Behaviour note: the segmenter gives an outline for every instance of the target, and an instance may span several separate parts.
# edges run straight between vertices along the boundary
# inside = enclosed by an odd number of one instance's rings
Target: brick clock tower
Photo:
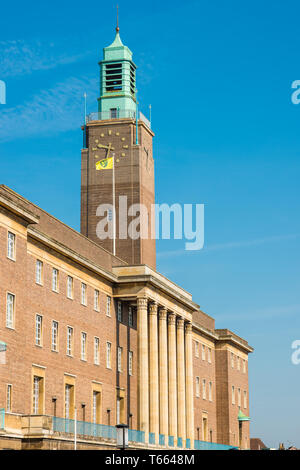
[[[156,265],[155,240],[151,235],[151,207],[155,200],[154,187],[154,166],[152,144],[153,134],[150,123],[138,110],[136,94],[136,67],[132,60],[132,52],[122,44],[117,26],[115,39],[111,45],[103,50],[103,59],[100,63],[100,97],[98,101],[98,112],[88,116],[84,131],[84,147],[82,151],[81,186],[81,233],[112,253],[124,260],[130,265],[145,264],[155,269]],[[99,223],[106,222],[102,210],[99,214],[99,206],[105,204],[113,204],[113,186],[115,189],[115,243],[112,237],[104,239],[99,238]],[[143,224],[149,227],[143,227],[144,233],[149,236],[134,238],[128,236],[128,227],[139,216],[135,205],[141,204],[147,208],[148,220]],[[107,169],[100,171],[95,168],[97,162],[114,156],[114,178],[115,184],[113,185],[113,169]],[[113,216],[113,211],[107,210],[106,216],[108,224]],[[136,225],[136,232],[140,232],[140,227]],[[126,219],[126,229],[124,232],[124,223]],[[131,216],[127,213],[132,210]]]

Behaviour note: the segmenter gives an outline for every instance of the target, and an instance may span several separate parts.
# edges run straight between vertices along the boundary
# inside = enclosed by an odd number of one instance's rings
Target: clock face
[[[101,132],[98,137],[94,139],[92,146],[92,150],[94,154],[95,159],[101,160],[113,156],[115,153],[115,161],[117,164],[120,160],[120,157],[127,157],[128,153],[129,146],[126,140],[126,137],[122,136],[119,131],[114,131],[109,129],[104,132]],[[116,151],[112,140],[116,141],[115,136],[120,141],[120,145]],[[111,138],[114,137],[114,139]]]

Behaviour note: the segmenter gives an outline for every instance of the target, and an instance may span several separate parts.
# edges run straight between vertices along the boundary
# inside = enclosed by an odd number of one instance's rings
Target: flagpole
[[[115,257],[116,253],[116,218],[115,199],[115,155],[113,152],[113,170],[112,174],[113,184],[113,254]]]

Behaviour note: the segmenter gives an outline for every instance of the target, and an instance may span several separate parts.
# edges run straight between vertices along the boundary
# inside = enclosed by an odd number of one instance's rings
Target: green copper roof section
[[[6,343],[0,340],[0,352],[3,351],[7,350],[6,349]]]
[[[119,32],[117,31],[115,38],[113,42],[110,46],[104,48],[103,51],[103,60],[106,61],[118,60],[123,59],[132,60],[132,53],[130,49],[126,46],[124,46],[121,40]]]
[[[238,421],[250,421],[250,417],[246,416],[241,410],[239,410],[238,417]]]

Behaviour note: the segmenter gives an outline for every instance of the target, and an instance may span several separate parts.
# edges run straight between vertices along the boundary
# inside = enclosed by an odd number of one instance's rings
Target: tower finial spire
[[[117,22],[116,31],[118,34],[119,30],[119,23],[118,12],[119,8],[117,4]]]

